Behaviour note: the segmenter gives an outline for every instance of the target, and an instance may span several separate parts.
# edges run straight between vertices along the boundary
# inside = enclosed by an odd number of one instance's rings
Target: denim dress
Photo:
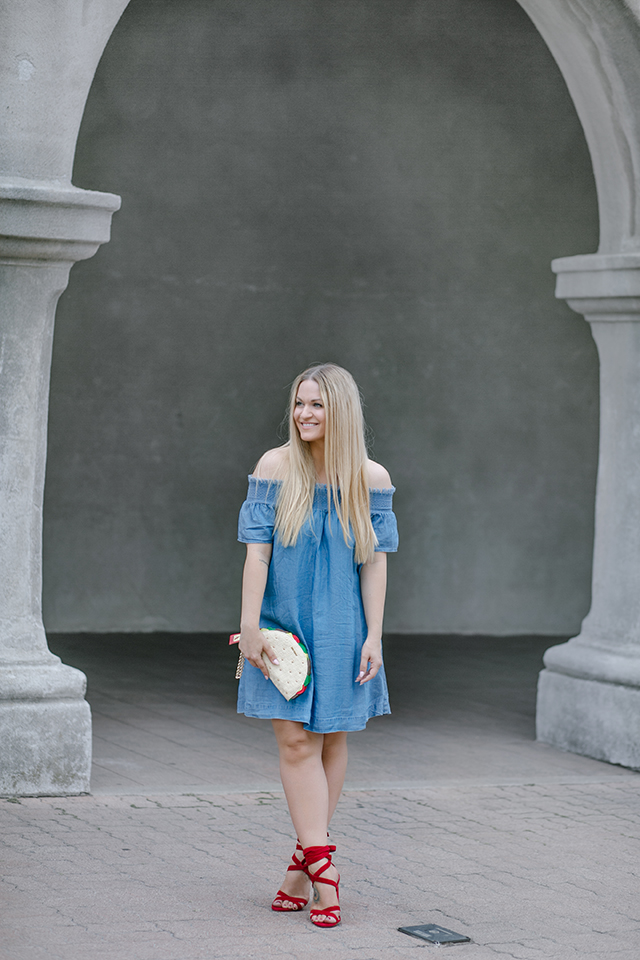
[[[359,568],[354,559],[354,548],[346,543],[334,509],[329,511],[326,485],[316,485],[311,515],[302,527],[294,546],[284,547],[274,529],[276,503],[281,482],[250,477],[248,494],[239,514],[238,540],[244,543],[273,543],[273,549],[261,612],[260,627],[289,630],[305,644],[311,659],[311,681],[305,692],[289,702],[259,670],[246,662],[240,681],[238,696],[238,712],[250,717],[265,719],[287,719],[302,722],[305,729],[320,733],[361,730],[370,717],[390,713],[386,680],[383,666],[374,679],[362,685],[355,683],[360,667],[361,648],[368,634],[360,589]],[[371,520],[378,542],[376,552],[396,552],[398,543],[397,524],[391,505],[394,488],[370,491]]]

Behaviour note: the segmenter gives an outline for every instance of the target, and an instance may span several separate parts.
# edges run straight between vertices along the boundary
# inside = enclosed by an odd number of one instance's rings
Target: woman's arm
[[[268,679],[268,671],[262,659],[262,651],[266,652],[269,658],[274,664],[278,663],[274,652],[261,632],[259,626],[260,614],[272,551],[272,543],[251,543],[247,545],[247,554],[244,566],[242,586],[242,600],[239,648],[248,662],[259,669]]]
[[[371,561],[362,565],[360,572],[361,592],[367,628],[367,638],[362,648],[360,670],[355,682],[364,683],[376,676],[382,664],[382,627],[386,592],[387,562],[386,552],[377,552]]]

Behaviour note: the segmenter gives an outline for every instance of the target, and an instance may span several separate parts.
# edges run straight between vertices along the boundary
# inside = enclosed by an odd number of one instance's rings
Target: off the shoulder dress
[[[304,643],[311,657],[312,678],[306,692],[288,702],[258,669],[246,662],[239,686],[237,711],[251,717],[266,719],[289,719],[302,722],[307,730],[320,733],[361,730],[371,717],[390,713],[384,668],[370,681],[362,685],[355,682],[359,670],[361,651],[367,631],[360,589],[359,568],[355,563],[353,547],[346,544],[335,510],[328,510],[326,485],[317,485],[310,519],[303,525],[295,546],[283,547],[274,529],[275,511],[280,482],[250,476],[248,494],[239,514],[238,539],[244,543],[274,543],[259,626],[289,630]],[[370,491],[370,505],[373,528],[378,540],[377,552],[396,552],[398,543],[397,524],[391,505],[394,488]]]

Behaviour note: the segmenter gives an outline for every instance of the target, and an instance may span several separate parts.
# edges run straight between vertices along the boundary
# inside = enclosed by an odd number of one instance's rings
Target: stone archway
[[[5,100],[0,158],[1,273],[4,293],[2,312],[5,380],[0,400],[3,528],[0,539],[0,736],[3,775],[0,794],[75,794],[89,789],[90,723],[82,673],[64,666],[48,652],[40,614],[40,549],[50,348],[56,302],[66,284],[71,263],[92,255],[108,238],[110,218],[120,203],[116,196],[74,189],[70,178],[78,128],[96,64],[128,0],[66,0],[54,10],[42,0],[25,0],[6,9],[0,66]],[[640,767],[640,601],[635,581],[640,570],[640,485],[636,479],[640,452],[632,421],[639,404],[637,324],[640,308],[636,172],[639,138],[631,104],[640,85],[640,39],[638,18],[622,0],[518,0],[541,32],[564,74],[587,135],[598,188],[602,233],[600,254],[557,261],[558,293],[592,322],[602,364],[602,432],[596,515],[593,606],[580,637],[548,652],[539,690],[539,739],[609,760]]]
[[[563,73],[585,131],[593,163],[599,201],[600,241],[598,254],[563,258],[552,263],[558,276],[556,294],[589,321],[598,350],[600,362],[601,411],[591,609],[577,638],[547,651],[538,691],[537,738],[565,749],[637,768],[640,764],[640,438],[637,426],[640,415],[640,205],[639,186],[640,135],[637,111],[633,109],[640,87],[640,37],[637,5],[586,0],[558,4],[550,0],[519,0],[541,33]]]

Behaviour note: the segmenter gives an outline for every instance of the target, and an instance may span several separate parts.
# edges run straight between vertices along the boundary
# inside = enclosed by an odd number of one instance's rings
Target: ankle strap
[[[324,846],[313,846],[305,848],[303,850],[305,863],[309,866],[323,859],[328,859],[331,863],[331,850],[330,846],[326,845]]]

